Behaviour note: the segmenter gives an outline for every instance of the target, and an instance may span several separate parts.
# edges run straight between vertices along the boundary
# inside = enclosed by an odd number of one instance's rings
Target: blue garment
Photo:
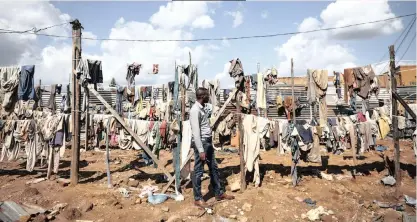
[[[21,72],[18,87],[18,99],[21,100],[27,101],[28,100],[33,100],[35,99],[35,95],[34,78],[35,67],[36,66],[32,65],[21,66]]]
[[[204,169],[204,163],[208,163],[207,164],[209,169],[210,181],[216,196],[221,196],[224,192],[221,187],[219,173],[214,151],[211,139],[203,139],[202,141],[205,154],[206,154],[206,160],[207,161],[203,162],[200,158],[199,152],[194,143],[192,145],[194,148],[195,159],[194,168],[194,174],[192,174],[193,192],[195,201],[202,200],[203,198],[201,191],[201,184],[202,180],[201,179],[203,175]]]
[[[298,125],[297,123],[296,128],[304,144],[309,144],[313,142],[313,138],[312,133],[310,128],[306,129],[305,129],[303,125]]]

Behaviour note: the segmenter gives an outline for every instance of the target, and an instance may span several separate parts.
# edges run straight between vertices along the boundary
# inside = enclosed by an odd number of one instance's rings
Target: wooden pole
[[[86,115],[85,118],[85,149],[87,152],[89,145],[89,131],[90,125],[89,108],[89,95],[88,90],[84,90],[85,98],[85,110],[86,108],[85,115]]]
[[[241,186],[241,191],[243,192],[246,188],[246,173],[244,156],[243,133],[243,128],[242,121],[241,108],[239,94],[237,94],[236,97],[236,110],[238,123],[239,139],[239,146],[240,166]]]
[[[295,107],[294,108],[295,103],[294,92],[294,79],[293,62],[293,58],[291,58],[291,72],[292,90],[292,104],[293,114],[292,123],[295,129],[296,122]],[[293,162],[291,168],[292,175],[293,179],[293,186],[297,186],[298,176],[296,161],[298,161],[299,160],[294,161],[293,159]],[[295,154],[292,154],[296,156],[297,156],[299,151],[297,149]],[[291,115],[290,112],[289,115]],[[296,140],[295,142],[297,142]],[[294,159],[294,156],[293,158]]]
[[[396,190],[396,196],[400,195],[399,194],[399,191],[401,184],[400,159],[399,134],[398,131],[398,119],[397,117],[398,113],[397,100],[393,100],[395,101],[392,101],[392,111],[393,121],[392,119],[393,125],[393,135],[395,152],[394,163],[395,168]],[[390,58],[390,62],[391,82],[391,86],[392,94],[396,93],[396,89],[397,85],[395,76],[396,74],[395,59],[395,55],[394,44],[389,47]]]
[[[176,112],[183,107],[179,105],[179,101],[180,99],[178,93],[179,95],[179,87],[181,86],[180,77],[180,73],[178,73],[178,68],[176,64],[175,62],[175,74],[174,95],[174,104],[175,118],[178,122],[180,129],[180,131],[177,137],[177,145],[175,149],[174,147],[173,158],[175,170],[175,191],[179,191],[181,186],[180,185],[181,181],[180,174],[180,159],[182,136],[182,122],[180,117],[178,113]],[[182,117],[182,113],[181,111],[181,115]],[[181,99],[184,100],[184,98]]]
[[[80,154],[80,129],[79,125],[80,121],[80,95],[81,87],[78,80],[75,75],[72,75],[73,89],[73,95],[72,112],[73,118],[72,147],[72,151],[71,170],[70,175],[71,185],[77,185],[78,183],[79,164]],[[81,37],[82,33],[81,31],[82,27],[80,22],[77,19],[71,22],[72,26],[73,51],[73,58],[72,62],[73,68],[73,74],[74,74],[79,62],[81,58]]]
[[[295,104],[294,87],[294,79],[293,62],[293,58],[291,58],[291,73],[292,89],[292,106],[293,118],[292,118],[294,126],[295,126],[296,122],[295,108]]]

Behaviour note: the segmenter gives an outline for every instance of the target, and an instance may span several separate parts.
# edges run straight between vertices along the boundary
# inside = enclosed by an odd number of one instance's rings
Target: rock
[[[22,196],[25,197],[30,197],[40,194],[38,190],[35,188],[29,187],[23,190],[25,191],[22,192]]]
[[[273,205],[272,210],[276,210],[277,208],[278,207],[274,206]]]
[[[328,180],[329,181],[333,181],[333,175],[324,173],[325,172],[320,172],[322,178]]]
[[[81,212],[85,213],[92,210],[94,205],[93,204],[93,203],[86,201],[82,203],[79,208],[80,208]]]
[[[305,200],[303,198],[299,197],[295,197],[294,199],[299,202],[303,202]]]
[[[247,222],[248,220],[249,219],[245,217],[241,217],[240,219],[239,217],[239,222]]]
[[[52,214],[52,212],[58,212],[68,206],[68,204],[66,203],[60,203],[56,205],[49,210],[51,213],[49,214]]]
[[[237,215],[229,215],[229,218],[232,219],[237,219]]]
[[[38,183],[46,180],[46,178],[40,178],[36,179],[26,182],[26,184],[37,184]]]
[[[252,209],[252,205],[248,203],[245,203],[242,207],[243,210],[247,212],[250,212]]]
[[[167,212],[169,212],[169,208],[167,207],[162,207],[162,211]]]
[[[321,220],[320,219],[321,215],[331,215],[329,214],[334,212],[330,211],[327,211],[321,206],[318,207],[307,212],[307,214],[303,214],[302,217],[303,219],[307,218],[311,221]]]
[[[118,203],[115,205],[116,209],[123,209],[123,206],[119,203]]]
[[[133,187],[138,187],[139,185],[139,181],[137,180],[129,180],[127,184],[128,186]]]
[[[82,213],[76,208],[68,208],[62,213],[65,218],[69,220],[75,220],[81,217],[82,215]]]
[[[240,181],[238,180],[234,182],[230,185],[230,190],[233,192],[239,191],[240,189]]]
[[[137,200],[136,198],[135,204],[141,204],[142,203],[142,199],[138,198]]]
[[[58,184],[59,183],[61,186],[65,187],[69,185],[70,184],[70,180],[69,179],[59,178],[56,180]]]
[[[166,221],[169,222],[181,222],[182,220],[179,216],[175,215],[170,216]]]

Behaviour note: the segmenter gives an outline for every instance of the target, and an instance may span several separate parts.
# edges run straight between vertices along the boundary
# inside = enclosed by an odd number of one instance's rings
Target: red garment
[[[149,116],[150,119],[153,119],[156,112],[156,108],[155,107],[151,107],[150,109]]]
[[[166,144],[167,132],[167,123],[164,119],[164,122],[163,120],[160,126],[160,132],[162,144]]]
[[[366,122],[366,118],[364,114],[362,112],[358,112],[357,115],[358,122]]]

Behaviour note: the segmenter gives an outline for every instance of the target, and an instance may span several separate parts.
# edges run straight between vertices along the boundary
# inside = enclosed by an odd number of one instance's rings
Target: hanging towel
[[[266,108],[266,95],[264,81],[263,75],[262,73],[258,73],[257,76],[257,102],[256,100],[257,108],[267,109]]]

